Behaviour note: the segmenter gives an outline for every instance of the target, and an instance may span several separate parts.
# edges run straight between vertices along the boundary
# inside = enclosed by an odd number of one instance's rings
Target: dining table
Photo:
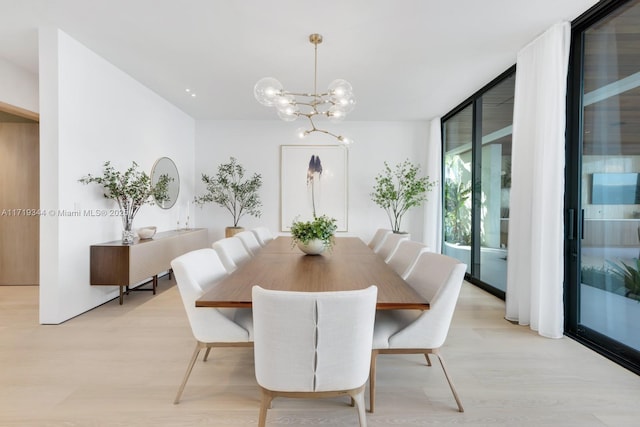
[[[317,292],[354,290],[363,289],[373,285],[378,287],[377,310],[402,309],[429,310],[429,302],[417,292],[377,254],[358,237],[336,237],[333,246],[318,255],[307,255],[297,248],[290,236],[278,236],[256,252],[254,256],[220,281],[196,300],[195,305],[199,307],[236,308],[250,308],[252,304],[252,288],[257,285],[272,290]]]

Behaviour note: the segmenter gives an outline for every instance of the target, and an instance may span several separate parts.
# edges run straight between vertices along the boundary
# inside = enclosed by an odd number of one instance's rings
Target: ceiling
[[[275,110],[257,104],[253,96],[253,84],[263,76],[275,77],[290,91],[312,92],[314,52],[307,35],[319,32],[325,38],[318,48],[318,89],[324,88],[337,77],[351,81],[358,104],[348,120],[425,120],[444,114],[515,63],[517,51],[555,22],[576,18],[597,0],[327,0],[314,2],[299,0],[19,0],[0,0],[0,57],[33,73],[38,73],[38,26],[56,26],[196,119],[276,120]]]

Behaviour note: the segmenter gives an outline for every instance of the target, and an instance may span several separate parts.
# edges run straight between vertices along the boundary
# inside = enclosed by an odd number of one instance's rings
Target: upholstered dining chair
[[[375,399],[376,359],[379,354],[424,354],[428,365],[431,366],[428,354],[435,354],[439,360],[460,412],[464,411],[463,406],[445,366],[440,350],[446,339],[466,270],[466,265],[455,258],[432,252],[424,252],[419,255],[414,267],[406,280],[414,289],[430,303],[430,309],[425,311],[411,310],[381,310],[376,313],[370,377],[370,411],[374,411]]]
[[[216,251],[226,269],[229,273],[233,272],[240,265],[251,259],[251,255],[241,240],[234,237],[227,238],[224,238],[217,241],[212,244],[212,248]]]
[[[274,237],[270,230],[266,227],[264,226],[260,226],[249,230],[253,232],[260,245],[263,247],[272,240],[274,239]]]
[[[428,248],[424,243],[406,239],[400,241],[395,251],[390,256],[386,262],[397,273],[404,279],[406,279],[420,254],[428,250]]]
[[[380,228],[376,232],[371,240],[368,244],[369,248],[370,248],[375,252],[378,247],[387,234],[392,233],[392,231],[393,230]]]
[[[261,402],[258,426],[265,426],[268,409],[274,397],[308,398],[313,397],[320,398],[350,395],[358,410],[360,426],[366,426],[364,391],[368,375],[371,353],[371,344],[378,287],[372,286],[362,290],[327,292],[300,292],[267,290],[255,285],[252,292],[254,323],[254,341],[255,375],[261,391]]]
[[[247,230],[238,233],[234,235],[235,238],[240,239],[249,253],[253,256],[260,250],[262,246],[261,246],[253,232]]]
[[[393,232],[385,235],[382,241],[374,251],[386,261],[387,261],[396,249],[400,241],[405,240],[409,240],[411,236],[407,233],[393,233]]]
[[[251,309],[223,309],[196,307],[195,300],[208,290],[215,286],[217,282],[228,274],[217,254],[212,248],[205,248],[189,252],[174,259],[171,264],[179,290],[196,343],[194,351],[187,367],[186,373],[175,397],[174,404],[179,403],[182,394],[200,351],[206,349],[203,361],[207,360],[211,347],[229,347],[252,346],[253,332]]]

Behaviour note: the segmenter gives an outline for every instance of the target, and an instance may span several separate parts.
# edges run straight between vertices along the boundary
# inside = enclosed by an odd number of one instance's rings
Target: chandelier
[[[340,143],[348,145],[354,142],[350,138],[316,127],[314,120],[317,116],[323,116],[332,122],[340,122],[355,106],[351,84],[344,79],[336,79],[330,83],[326,92],[318,93],[317,86],[317,52],[318,44],[322,43],[322,34],[311,34],[308,39],[314,46],[315,52],[314,75],[314,87],[312,93],[290,92],[283,89],[283,85],[276,79],[271,77],[265,77],[258,81],[254,88],[254,94],[257,100],[263,105],[276,108],[278,116],[285,121],[293,121],[301,117],[307,118],[310,125],[309,129],[302,128],[297,130],[298,136],[302,138],[314,132],[319,132],[335,137]]]

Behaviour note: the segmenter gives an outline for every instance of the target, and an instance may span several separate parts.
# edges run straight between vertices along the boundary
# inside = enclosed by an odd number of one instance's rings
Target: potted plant
[[[607,261],[612,268],[611,272],[619,278],[623,280],[626,289],[625,296],[629,298],[638,300],[640,303],[640,259],[635,259],[635,265],[629,265],[622,261],[618,264],[610,261]]]
[[[375,203],[386,211],[390,221],[391,227],[394,233],[400,233],[402,217],[412,207],[418,206],[427,200],[426,193],[432,190],[436,183],[435,181],[429,181],[428,177],[418,177],[420,166],[412,164],[408,159],[397,165],[392,169],[385,160],[384,165],[384,171],[375,177],[375,183],[373,191],[370,195]]]
[[[149,176],[144,172],[138,170],[138,165],[135,161],[125,172],[117,171],[108,160],[104,163],[102,176],[94,176],[90,174],[78,180],[84,184],[95,183],[103,186],[104,198],[115,200],[118,205],[123,227],[122,243],[127,244],[133,243],[135,234],[132,230],[133,221],[140,208],[145,204],[169,200],[168,185],[172,178],[162,174],[154,186]]]
[[[238,225],[241,218],[247,214],[257,217],[261,216],[261,201],[258,192],[262,184],[262,178],[260,174],[254,173],[250,178],[245,178],[246,170],[234,157],[230,157],[230,163],[219,164],[216,176],[210,176],[203,173],[201,177],[206,186],[207,193],[195,198],[195,203],[201,206],[205,203],[213,202],[226,209],[231,213],[233,220],[233,226],[225,228],[225,233],[227,238],[244,229]]]
[[[292,237],[292,245],[296,245],[305,253],[311,255],[316,255],[321,253],[326,249],[332,249],[334,242],[334,237],[337,227],[337,223],[336,219],[323,215],[315,218],[311,221],[302,221],[294,220],[290,229]]]

